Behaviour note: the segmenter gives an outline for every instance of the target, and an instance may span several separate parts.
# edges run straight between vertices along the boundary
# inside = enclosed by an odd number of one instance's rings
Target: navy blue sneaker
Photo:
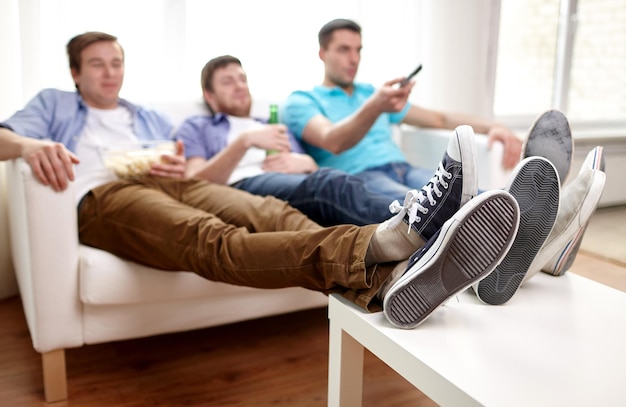
[[[432,236],[430,240],[410,258],[406,271],[391,287],[383,298],[383,312],[388,321],[396,327],[408,329],[413,328],[422,323],[433,311],[450,298],[489,275],[509,250],[517,232],[520,218],[518,203],[509,192],[498,190],[491,190],[479,195],[464,206],[445,222],[442,228]]]
[[[476,149],[473,130],[471,126],[463,125],[456,128],[453,133],[439,166],[431,180],[419,190],[412,190],[407,193],[403,206],[396,200],[389,207],[391,212],[398,214],[382,224],[381,228],[393,228],[402,221],[426,241],[436,233],[448,219],[452,217],[457,211],[478,193],[478,182],[476,168]]]
[[[545,158],[536,156],[524,159],[516,166],[505,190],[511,193],[518,203],[520,210],[520,221],[519,230],[511,248],[502,261],[491,274],[473,287],[478,297],[482,302],[493,305],[499,305],[508,301],[517,291],[536,257],[554,226],[560,203],[560,180],[554,165]]]

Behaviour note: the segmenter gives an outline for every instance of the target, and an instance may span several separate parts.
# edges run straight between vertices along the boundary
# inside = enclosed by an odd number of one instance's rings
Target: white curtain
[[[21,66],[18,6],[18,0],[3,0],[0,4],[0,54],[3,60],[0,64],[0,87],[2,96],[0,98],[0,117],[5,118],[18,108],[19,104],[22,100],[21,87]]]

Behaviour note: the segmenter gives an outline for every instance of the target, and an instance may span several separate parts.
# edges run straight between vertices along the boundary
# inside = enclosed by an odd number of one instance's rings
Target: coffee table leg
[[[357,341],[343,330],[337,320],[330,318],[330,325],[329,362],[328,407],[362,406],[363,365],[364,355],[364,347]]]

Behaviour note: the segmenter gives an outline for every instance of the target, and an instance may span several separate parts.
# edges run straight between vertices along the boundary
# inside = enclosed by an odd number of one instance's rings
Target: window
[[[626,0],[578,0],[577,28],[573,50],[571,80],[568,92],[568,113],[574,118],[582,120],[620,120],[626,124]]]
[[[501,13],[494,109],[495,116],[507,118],[526,117],[551,107],[563,110],[572,122],[614,125],[626,125],[626,23],[626,0],[505,0],[501,2]]]

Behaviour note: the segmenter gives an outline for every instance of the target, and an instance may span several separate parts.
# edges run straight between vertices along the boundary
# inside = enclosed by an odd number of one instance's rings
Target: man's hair
[[[238,65],[238,66],[242,67],[241,61],[237,58],[233,56],[229,55],[224,55],[212,59],[206,63],[201,73],[201,81],[202,89],[211,92],[214,90],[212,81],[214,74],[217,69],[222,68],[228,65],[233,63]]]
[[[320,30],[318,34],[318,39],[320,47],[324,49],[327,47],[332,38],[334,31],[342,29],[346,29],[358,34],[361,35],[361,29],[360,25],[355,22],[351,20],[345,19],[334,19],[323,26]]]
[[[70,69],[73,69],[80,73],[81,63],[81,54],[83,50],[92,44],[105,41],[108,42],[117,42],[117,37],[112,35],[101,32],[85,32],[87,33],[80,34],[74,37],[67,43],[66,48],[68,56]],[[123,55],[123,48],[122,53]]]

